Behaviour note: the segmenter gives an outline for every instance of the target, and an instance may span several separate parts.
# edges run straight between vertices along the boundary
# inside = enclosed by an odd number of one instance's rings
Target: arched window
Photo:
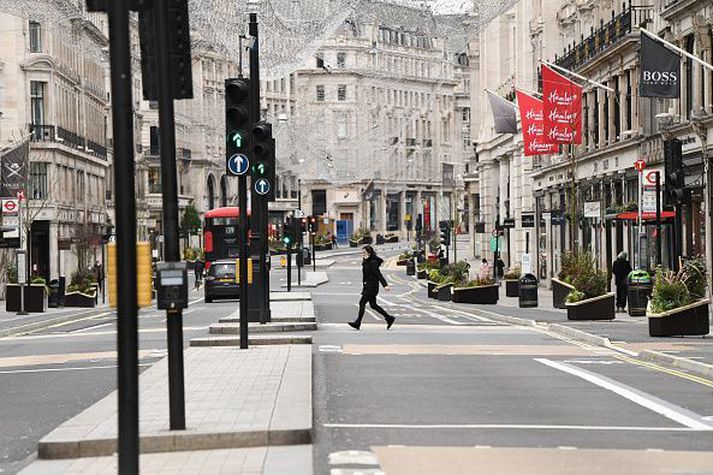
[[[220,182],[221,200],[221,206],[224,207],[228,205],[228,201],[227,190],[228,192],[227,178],[224,174],[221,178]]]
[[[209,175],[208,180],[207,187],[208,185],[208,209],[213,209],[215,206],[215,185],[214,180],[215,182],[213,175]]]

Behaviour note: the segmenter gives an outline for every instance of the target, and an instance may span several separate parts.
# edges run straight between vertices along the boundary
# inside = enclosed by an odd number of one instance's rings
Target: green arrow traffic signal
[[[254,175],[263,176],[267,173],[267,165],[263,162],[259,162],[252,165],[252,171]]]
[[[243,138],[239,131],[236,131],[229,133],[228,141],[234,143],[235,147],[240,148],[242,147]]]

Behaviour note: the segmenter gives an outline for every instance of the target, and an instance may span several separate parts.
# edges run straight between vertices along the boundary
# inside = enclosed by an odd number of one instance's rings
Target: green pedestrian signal
[[[287,235],[283,236],[282,240],[285,245],[288,246],[291,244],[291,236]]]

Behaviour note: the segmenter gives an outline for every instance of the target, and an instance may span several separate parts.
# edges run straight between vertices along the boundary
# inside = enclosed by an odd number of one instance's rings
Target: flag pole
[[[603,84],[580,75],[569,70],[561,67],[555,64],[540,58],[539,62],[559,71],[560,72],[572,75],[574,77],[587,82],[598,87],[606,90],[610,92],[615,92],[615,90]]]
[[[639,27],[640,31],[656,41],[660,43],[664,46],[688,58],[711,71],[713,71],[713,65],[712,65],[692,54],[661,38],[657,35],[645,29],[646,28]]]

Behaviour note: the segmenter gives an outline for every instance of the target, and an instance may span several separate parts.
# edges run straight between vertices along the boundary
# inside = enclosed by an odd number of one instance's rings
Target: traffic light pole
[[[155,10],[156,51],[158,66],[158,90],[162,193],[165,262],[180,262],[178,226],[178,189],[177,180],[174,99],[171,72],[170,29],[170,16],[168,10],[168,0],[153,2]],[[185,408],[182,309],[167,310],[167,330],[170,430],[185,430]]]
[[[114,178],[116,197],[115,219],[116,223],[116,249],[121,258],[117,260],[117,342],[118,366],[118,474],[123,475],[139,474],[139,408],[138,385],[138,321],[136,267],[136,207],[135,203],[133,115],[132,104],[132,80],[129,27],[129,4],[123,0],[110,0],[105,5],[108,15],[112,103],[112,123],[115,170]],[[98,5],[88,5],[88,11],[103,11]]]
[[[291,276],[292,248],[292,243],[290,243],[287,247],[287,291],[291,293]],[[299,270],[299,265],[298,268]]]
[[[266,323],[271,320],[269,301],[269,273],[266,256],[268,252],[267,233],[267,199],[260,197],[253,188],[252,193],[251,205],[252,210],[251,223],[251,254],[254,261],[259,263],[259,268],[255,275],[255,279],[250,289],[252,307],[248,312],[250,320]],[[251,99],[251,115],[257,123],[260,119],[260,82],[259,59],[259,39],[257,17],[257,13],[249,13],[249,35],[253,38],[254,42],[249,54]],[[254,161],[254,152],[251,157]]]

